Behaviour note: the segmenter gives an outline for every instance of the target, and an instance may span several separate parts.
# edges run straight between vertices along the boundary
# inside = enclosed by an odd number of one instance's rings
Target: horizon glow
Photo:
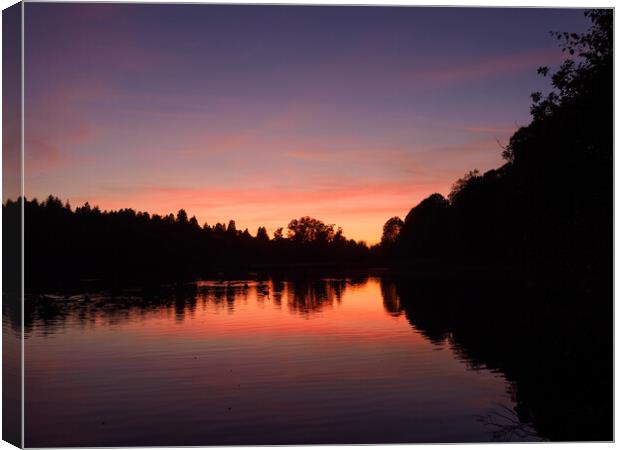
[[[308,215],[343,228],[346,237],[373,243],[379,242],[383,225],[392,216],[404,217],[413,206],[436,191],[446,196],[454,182],[472,169],[485,171],[502,165],[501,148],[518,127],[529,124],[530,92],[550,90],[550,82],[535,73],[540,65],[556,66],[565,58],[549,31],[583,32],[589,25],[581,9],[558,9],[204,5],[160,4],[68,4],[26,3],[25,8],[25,197],[42,199],[53,194],[77,207],[86,202],[106,210],[127,208],[165,215],[183,208],[201,224],[235,220],[238,229],[248,228],[253,235],[259,226],[266,226],[270,235],[292,219]]]

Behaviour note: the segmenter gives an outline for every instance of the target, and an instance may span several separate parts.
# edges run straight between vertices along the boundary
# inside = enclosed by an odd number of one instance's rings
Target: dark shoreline
[[[40,280],[36,283],[26,274],[26,295],[50,291],[57,292],[95,289],[99,286],[121,290],[125,288],[150,287],[185,284],[198,280],[228,280],[253,279],[262,280],[270,278],[287,279],[304,278],[386,276],[391,279],[448,282],[502,282],[519,283],[555,291],[577,290],[581,291],[585,290],[574,283],[594,285],[604,290],[607,285],[611,286],[612,274],[596,273],[586,279],[582,273],[575,273],[559,268],[519,262],[496,261],[487,263],[472,261],[465,263],[454,260],[446,261],[436,258],[422,258],[416,260],[392,263],[380,262],[343,263],[337,262],[275,263],[212,266],[201,270],[192,270],[186,273],[161,276],[162,271],[148,274],[138,270],[138,275],[124,274],[113,278],[101,275],[81,278],[58,277],[51,281]]]

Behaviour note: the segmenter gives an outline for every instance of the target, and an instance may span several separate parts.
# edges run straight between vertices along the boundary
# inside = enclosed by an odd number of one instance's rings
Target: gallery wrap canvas
[[[2,15],[3,171],[3,439],[18,447],[91,447],[613,441],[613,9],[143,3],[25,2],[5,8]]]

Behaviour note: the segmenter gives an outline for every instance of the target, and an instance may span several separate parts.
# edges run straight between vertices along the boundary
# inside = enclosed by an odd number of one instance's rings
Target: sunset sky
[[[471,169],[485,170],[501,165],[501,147],[517,127],[529,123],[530,92],[549,89],[549,81],[535,74],[540,65],[556,66],[564,57],[549,31],[584,31],[588,24],[582,10],[521,9],[264,6],[64,4],[25,4],[25,193],[28,198],[56,195],[76,206],[86,201],[105,209],[130,208],[164,214],[184,208],[202,224],[236,220],[238,228],[254,233],[261,224],[270,232],[305,214],[343,227],[346,237],[378,242],[384,222],[392,216],[403,216],[422,199],[435,192],[447,194],[453,182]]]

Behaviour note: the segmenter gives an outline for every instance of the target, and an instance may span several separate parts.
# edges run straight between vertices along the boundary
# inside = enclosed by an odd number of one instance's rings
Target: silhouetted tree
[[[265,227],[258,227],[257,234],[256,236],[257,240],[262,242],[269,241],[269,237],[267,231]]]
[[[265,227],[259,227],[255,238],[246,229],[239,233],[233,220],[227,226],[219,222],[212,228],[205,224],[201,229],[195,216],[188,220],[187,212],[182,209],[175,215],[152,215],[127,208],[116,211],[103,211],[87,203],[72,210],[57,197],[51,196],[44,202],[25,200],[26,248],[26,272],[30,287],[52,284],[75,283],[80,280],[101,278],[116,283],[129,281],[175,279],[193,277],[215,270],[231,269],[242,270],[266,264],[281,265],[316,263],[331,264],[346,262],[360,264],[368,255],[367,245],[345,239],[342,231],[315,219],[305,218],[293,221],[293,232],[300,233],[291,239],[284,238],[281,228],[275,232],[275,240],[270,240]],[[8,200],[3,207],[8,217],[15,213],[19,219],[20,211],[15,202]]]
[[[214,227],[214,233],[218,234],[222,234],[226,232],[226,225],[218,222]]]
[[[448,243],[449,209],[449,202],[440,194],[436,193],[423,200],[407,214],[397,240],[400,252],[407,258],[434,257],[444,255]]]
[[[306,216],[290,221],[288,225],[288,238],[296,242],[303,243],[309,243],[318,241],[325,242],[331,242],[335,236],[334,225],[325,225],[322,221]]]
[[[184,209],[180,209],[177,214],[176,218],[176,222],[180,224],[186,224],[188,221],[188,216],[185,210]]]
[[[381,241],[382,245],[390,245],[395,243],[402,229],[404,222],[398,217],[392,217],[385,223],[383,227],[383,231]]]
[[[533,274],[544,274],[548,281],[560,277],[581,285],[590,284],[609,278],[611,274],[613,150],[612,10],[592,10],[585,13],[592,21],[592,28],[584,34],[568,33],[555,33],[567,55],[574,59],[567,59],[551,77],[553,89],[549,94],[533,93],[532,122],[515,132],[503,152],[506,162],[502,167],[483,173],[472,171],[456,182],[446,200],[437,194],[424,200],[410,212],[405,221],[392,253],[392,258],[409,260],[442,256],[459,261],[516,264]],[[545,77],[549,74],[549,68],[543,67],[538,72]]]
[[[278,241],[283,239],[284,238],[283,231],[283,227],[278,227],[274,232],[274,240]]]

